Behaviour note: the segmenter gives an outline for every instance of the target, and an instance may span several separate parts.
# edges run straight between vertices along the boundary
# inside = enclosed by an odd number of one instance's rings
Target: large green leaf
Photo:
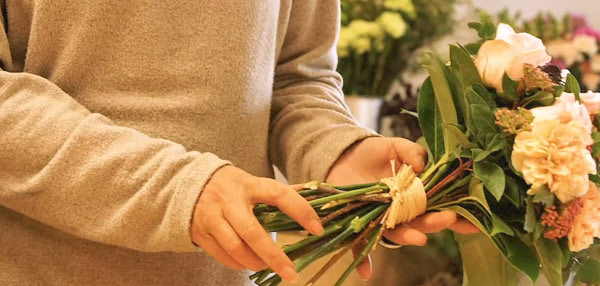
[[[453,99],[452,92],[449,84],[446,78],[443,64],[439,59],[432,54],[428,54],[426,59],[424,62],[424,66],[429,72],[435,96],[435,100],[438,106],[442,119],[442,125],[457,125],[458,121],[456,109]],[[457,144],[453,136],[450,135],[448,131],[443,129],[445,153],[449,154],[455,151],[457,147]]]
[[[542,237],[533,242],[533,246],[535,250],[536,254],[541,265],[541,268],[548,281],[551,286],[561,286],[563,281],[562,276],[562,252],[560,247],[558,243],[552,240],[547,239]]]
[[[468,137],[455,125],[445,125],[444,128],[446,128],[450,135],[452,135],[455,139],[464,149],[468,149],[476,147],[477,145],[469,141]]]
[[[463,88],[463,90],[467,88],[476,83],[482,83],[481,78],[472,58],[465,48],[454,45],[450,45],[450,57],[452,68],[454,72],[458,77]]]
[[[505,185],[506,185],[504,172],[501,167],[496,164],[491,162],[482,161],[480,162],[474,162],[474,173],[477,178],[481,180],[488,191],[499,201],[504,193]]]
[[[511,203],[516,207],[519,208],[521,205],[521,197],[518,184],[514,178],[509,176],[505,176],[506,182],[505,195],[504,197]]]
[[[576,275],[576,279],[582,282],[590,284],[600,284],[600,261],[593,259],[588,259],[579,270]]]
[[[507,253],[512,254],[507,256],[507,261],[517,269],[518,269],[526,275],[531,281],[533,283],[538,279],[540,272],[540,265],[533,251],[519,238],[515,236],[509,236],[504,234],[500,234],[494,237],[500,237],[504,243],[507,249]]]
[[[500,217],[493,213],[491,213],[493,228],[490,234],[492,236],[502,233],[512,236],[514,235],[514,232]]]
[[[435,96],[431,79],[429,77],[421,87],[417,105],[417,110],[419,117],[419,123],[424,136],[430,151],[433,156],[433,161],[436,162],[442,157],[445,151],[444,148],[444,137],[442,119],[438,106],[435,100]]]
[[[510,264],[505,261],[502,253],[500,253],[494,244],[488,237],[483,234],[473,234],[463,235],[457,234],[456,236],[461,254],[464,272],[468,279],[469,285],[477,286],[490,285],[495,285],[512,286],[517,284],[517,272]]]

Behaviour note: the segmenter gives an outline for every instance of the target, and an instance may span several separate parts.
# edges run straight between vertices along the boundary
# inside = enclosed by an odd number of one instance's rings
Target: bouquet
[[[337,49],[339,59],[338,70],[345,80],[344,93],[348,95],[384,96],[399,73],[408,66],[408,61],[414,51],[431,41],[450,32],[452,27],[449,22],[453,17],[456,0],[342,0],[341,5],[342,16],[340,33]]]
[[[475,44],[450,46],[450,61],[446,63],[430,54],[424,64],[430,75],[421,87],[416,115],[424,135],[423,143],[429,151],[429,163],[424,172],[416,175],[408,165],[392,166],[395,175],[370,184],[334,186],[321,182],[309,182],[297,190],[317,211],[325,227],[324,234],[309,236],[284,248],[299,272],[315,260],[335,251],[340,250],[307,284],[312,284],[344,253],[356,245],[364,249],[335,285],[339,285],[378,243],[384,229],[412,220],[423,213],[450,210],[464,217],[481,230],[481,234],[455,235],[461,252],[464,271],[464,285],[516,285],[520,272],[535,283],[542,271],[552,286],[562,285],[570,277],[581,282],[593,284],[600,283],[600,247],[595,239],[600,237],[600,194],[596,184],[600,182],[597,170],[600,151],[600,93],[583,94],[576,79],[569,73],[549,64],[551,60],[541,40],[527,33],[516,33],[508,24],[497,25],[482,17],[482,22],[470,24],[483,40]],[[258,204],[253,211],[265,228],[274,232],[301,230],[300,226],[276,208]],[[282,280],[269,269],[251,275],[257,285],[276,285]]]

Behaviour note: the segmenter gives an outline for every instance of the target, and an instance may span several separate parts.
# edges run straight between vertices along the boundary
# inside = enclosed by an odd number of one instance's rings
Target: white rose
[[[584,93],[580,94],[580,98],[581,98],[589,114],[593,115],[599,113],[600,109],[600,93],[593,92],[591,91],[586,92],[588,93]]]
[[[523,78],[524,74],[524,64],[529,64],[534,66],[538,66],[550,63],[551,57],[546,53],[546,49],[541,40],[527,33],[515,33],[510,25],[500,24],[497,30],[496,39],[484,42],[478,53],[475,63],[482,79],[487,86],[492,87],[499,91],[502,91],[502,82],[504,74],[507,73],[510,78],[517,81]]]
[[[591,56],[596,54],[598,51],[598,45],[596,40],[594,37],[586,35],[578,35],[573,38],[573,45],[581,52]]]
[[[570,93],[563,93],[555,102],[552,106],[537,107],[530,110],[534,118],[533,124],[535,125],[538,121],[555,120],[559,120],[560,123],[564,124],[573,121],[579,122],[585,129],[588,133],[591,133],[592,125],[588,110],[585,105],[580,104],[575,98],[575,95]],[[587,145],[590,145],[594,142],[588,141],[590,142],[583,142]],[[590,99],[590,105],[592,102]]]

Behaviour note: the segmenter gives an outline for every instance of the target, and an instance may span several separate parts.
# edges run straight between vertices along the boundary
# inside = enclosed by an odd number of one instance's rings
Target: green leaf
[[[562,268],[566,268],[569,263],[571,256],[571,252],[568,246],[568,238],[566,237],[562,238],[558,241],[562,254]]]
[[[436,102],[439,108],[442,119],[442,125],[451,124],[458,125],[458,120],[456,110],[449,84],[445,76],[443,65],[441,61],[432,54],[428,54],[429,59],[424,62],[424,66],[429,72],[435,96]],[[455,151],[457,147],[456,142],[453,137],[449,135],[448,131],[444,129],[443,131],[444,139],[445,153],[449,154]]]
[[[475,43],[471,43],[466,45],[465,48],[468,51],[470,55],[477,55],[480,48],[481,48],[482,44],[482,42],[477,42]]]
[[[555,196],[550,191],[546,185],[543,186],[539,188],[539,192],[535,195],[534,194],[533,201],[535,203],[542,203],[548,208],[554,205]]]
[[[485,160],[489,155],[491,153],[478,148],[474,148],[470,151],[472,151],[472,157],[474,162],[479,162]]]
[[[523,103],[523,106],[525,106],[532,103],[537,103],[543,106],[548,106],[553,104],[555,100],[555,98],[553,94],[545,91],[538,91],[538,92],[531,96],[525,99]]]
[[[488,89],[481,84],[480,83],[477,83],[473,84],[472,89],[479,97],[485,101],[490,108],[491,110],[495,110],[497,107],[497,105],[495,101],[495,96],[491,93],[490,93]],[[481,102],[474,102],[472,103],[477,103],[479,104]]]
[[[555,94],[554,92],[555,97],[560,97],[565,90],[565,87],[561,85],[556,85],[555,87],[554,85]]]
[[[528,232],[529,233],[533,233],[535,229],[537,221],[536,220],[536,216],[534,207],[532,199],[532,197],[528,196],[526,200],[526,213],[524,226],[524,230]]]
[[[512,236],[514,235],[514,232],[500,217],[493,213],[491,213],[493,227],[491,232],[490,235],[493,236],[502,233]]]
[[[418,119],[418,113],[404,109],[401,109],[400,114],[406,114],[414,117]]]
[[[507,257],[508,261],[516,268],[528,276],[532,283],[536,281],[538,277],[540,272],[540,268],[539,263],[535,256],[533,252],[521,239],[517,237],[509,236],[502,234],[497,235],[500,236],[504,242],[507,249],[507,252],[513,254]]]
[[[502,92],[498,94],[501,99],[509,103],[513,103],[518,101],[519,100],[518,89],[519,82],[513,80],[505,73],[503,77],[502,85],[503,87],[503,92]]]
[[[430,149],[424,136],[420,136],[416,141],[416,143],[422,147],[427,151],[428,155],[428,163],[433,163],[434,157]]]
[[[455,139],[463,148],[468,149],[478,146],[475,144],[470,142],[466,135],[455,125],[445,125],[444,128],[448,129],[448,133],[454,137]]]
[[[444,138],[441,115],[436,102],[432,83],[430,78],[428,78],[421,87],[417,105],[417,110],[419,117],[419,123],[424,136],[432,155],[432,159],[436,162],[442,157],[445,151],[444,148]]]
[[[516,207],[519,208],[520,206],[520,202],[521,198],[519,190],[519,187],[515,179],[509,176],[505,176],[506,182],[506,186],[505,193],[504,197],[511,203]]]
[[[469,184],[469,194],[470,196],[478,199],[478,200],[488,212],[488,213],[492,213],[486,199],[484,191],[484,187],[482,181],[474,177],[472,177]]]
[[[506,262],[503,254],[499,252],[497,248],[491,240],[485,234],[475,234],[461,235],[457,234],[456,236],[461,254],[464,272],[468,279],[469,284],[474,286],[483,285],[516,285],[517,281],[517,272],[510,264]]]
[[[494,163],[484,161],[482,162],[474,162],[474,173],[476,177],[482,181],[488,191],[499,201],[504,193],[505,185],[506,185],[504,172],[501,167]]]
[[[566,92],[573,93],[578,101],[581,103],[582,102],[580,96],[580,86],[576,78],[570,72],[567,76],[566,80],[565,87]]]
[[[596,284],[600,283],[600,261],[593,259],[588,259],[579,270],[576,275],[576,279],[582,282],[590,284]]]
[[[454,45],[450,45],[450,57],[453,69],[455,74],[459,75],[459,79],[463,89],[467,88],[476,83],[482,83],[482,81],[473,59],[466,50],[465,48]]]
[[[594,158],[598,158],[600,155],[600,132],[593,132],[591,135],[592,138],[594,142],[592,146],[592,155]]]
[[[562,286],[563,282],[562,277],[562,252],[560,247],[558,243],[552,240],[541,238],[534,241],[533,246],[539,261],[541,265],[541,268],[550,285],[551,286]]]
[[[483,139],[485,135],[489,134],[494,135],[499,132],[498,128],[495,124],[495,117],[493,113],[489,107],[478,104],[470,104],[471,115],[473,119],[473,122],[477,130],[477,137]],[[489,142],[485,141],[480,143],[483,143],[485,147]]]

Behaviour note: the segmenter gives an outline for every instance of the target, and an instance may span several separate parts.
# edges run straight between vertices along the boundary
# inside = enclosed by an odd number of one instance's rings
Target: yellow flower
[[[503,77],[506,72],[510,78],[517,81],[521,80],[524,75],[524,65],[529,64],[535,67],[549,63],[551,58],[547,53],[544,45],[541,40],[527,33],[516,33],[509,25],[501,24],[498,27],[495,40],[491,40],[484,42],[479,51],[475,63],[477,68],[484,82],[487,86],[492,87],[499,91],[503,91],[502,84]]]
[[[594,237],[600,237],[600,195],[595,185],[590,182],[589,185],[589,191],[583,198],[583,207],[580,214],[576,218],[574,223],[568,236],[569,250],[577,252],[586,249],[593,243]]]
[[[387,33],[393,38],[400,38],[405,34],[407,29],[407,25],[400,15],[400,14],[392,12],[384,12],[377,18],[377,22],[382,26],[383,30]]]
[[[349,54],[350,44],[357,36],[355,32],[347,27],[341,27],[337,45],[337,49],[338,57],[340,58],[344,58],[348,56]]]
[[[533,121],[532,131],[525,131],[518,134],[515,139],[512,156],[512,163],[516,170],[522,172],[524,179],[532,187],[528,191],[529,196],[537,194],[542,186],[547,185],[552,193],[563,203],[568,202],[587,193],[589,188],[589,181],[588,174],[596,174],[596,165],[589,151],[586,147],[593,142],[589,133],[583,125],[574,119],[563,124],[559,119],[542,119]]]
[[[349,24],[348,28],[354,32],[358,36],[365,36],[370,37],[374,39],[378,39],[383,38],[384,33],[382,27],[379,25],[377,23],[363,20],[354,20]]]
[[[400,11],[407,13],[409,16],[414,17],[416,16],[416,12],[415,7],[412,1],[410,0],[385,0],[383,4],[384,7],[391,10]]]
[[[363,37],[359,37],[354,39],[354,40],[350,42],[350,46],[357,54],[361,55],[370,50],[371,46],[371,41],[369,38]]]

